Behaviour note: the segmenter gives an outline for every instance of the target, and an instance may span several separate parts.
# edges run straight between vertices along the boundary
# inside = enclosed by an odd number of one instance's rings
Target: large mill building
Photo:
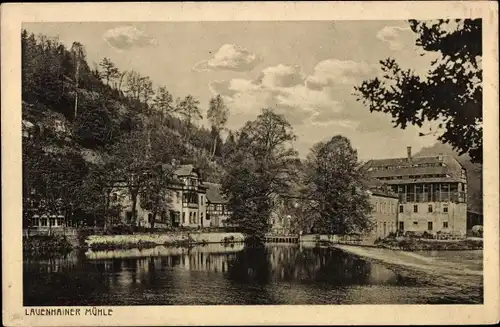
[[[439,232],[448,233],[464,237],[466,233],[467,209],[467,177],[466,170],[453,156],[441,155],[429,157],[412,157],[411,147],[407,147],[408,154],[406,158],[398,158],[375,160],[371,160],[363,166],[363,170],[372,177],[390,186],[399,196],[398,219],[398,231],[412,231],[421,233],[426,231],[432,234]]]

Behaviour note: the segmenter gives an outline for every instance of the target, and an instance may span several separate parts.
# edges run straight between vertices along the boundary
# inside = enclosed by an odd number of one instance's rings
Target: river
[[[268,244],[263,249],[247,248],[240,244],[226,246],[219,244],[211,244],[190,249],[158,247],[153,249],[92,252],[73,252],[63,258],[44,260],[24,260],[24,306],[91,305],[144,305],[287,304],[400,304],[483,303],[482,251],[412,253],[405,257],[419,264],[397,265],[398,260],[383,260],[394,257],[394,251],[379,249],[376,256],[338,248],[318,247],[312,245]],[[448,268],[462,265],[468,269],[462,271]]]

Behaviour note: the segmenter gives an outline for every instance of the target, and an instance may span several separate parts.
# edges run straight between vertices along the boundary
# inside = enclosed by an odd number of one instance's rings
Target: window
[[[431,213],[433,212],[433,208],[432,204],[429,204],[428,207],[428,212]]]
[[[177,203],[181,203],[180,202],[181,197],[180,192],[176,192],[176,197]]]
[[[404,208],[403,205],[400,205],[399,208],[399,212],[402,213],[404,212]]]
[[[433,229],[433,223],[432,222],[428,222],[428,228],[426,228],[430,231],[434,230]]]
[[[59,226],[63,226],[64,222],[64,219],[62,218],[57,218],[57,225]]]
[[[443,211],[444,213],[448,213],[448,206],[446,205],[443,206]]]
[[[399,223],[399,229],[400,231],[404,231],[404,223],[405,222],[401,221]]]
[[[47,226],[47,218],[41,218],[41,226]]]
[[[418,221],[413,221],[413,225],[418,225]]]
[[[182,212],[182,222],[184,225],[186,221],[185,216],[185,212]]]
[[[444,222],[443,223],[443,228],[448,228],[448,222],[446,221]]]
[[[413,208],[413,210],[416,214],[418,211],[418,205],[414,205]]]
[[[192,212],[189,212],[189,224],[192,224]]]

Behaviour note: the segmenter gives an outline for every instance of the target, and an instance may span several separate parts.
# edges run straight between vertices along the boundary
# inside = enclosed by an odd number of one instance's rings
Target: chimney
[[[409,162],[410,160],[411,162],[412,158],[411,146],[407,146],[407,156]]]

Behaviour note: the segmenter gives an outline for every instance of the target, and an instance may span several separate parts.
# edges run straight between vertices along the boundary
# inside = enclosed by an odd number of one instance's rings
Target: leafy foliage
[[[207,112],[207,118],[211,124],[212,129],[212,133],[214,137],[214,144],[212,156],[215,156],[216,151],[218,142],[220,138],[220,134],[227,122],[229,113],[229,109],[227,107],[224,103],[221,96],[217,95],[216,97],[211,99],[209,104],[209,108]]]
[[[22,54],[22,119],[33,125],[30,138],[23,138],[23,199],[26,209],[30,208],[33,201],[46,203],[39,209],[48,212],[64,211],[67,217],[78,220],[83,224],[89,216],[89,223],[110,223],[119,210],[110,200],[110,184],[117,180],[128,180],[135,199],[140,195],[158,214],[168,204],[158,200],[160,195],[165,194],[165,171],[160,174],[157,169],[161,163],[169,163],[174,158],[183,163],[195,163],[206,168],[206,179],[219,183],[223,171],[219,164],[223,150],[222,141],[218,138],[220,149],[212,159],[213,143],[213,134],[205,128],[196,126],[195,122],[202,117],[198,100],[189,94],[178,106],[173,106],[173,96],[165,86],[158,87],[155,94],[151,79],[134,71],[121,71],[109,58],[105,58],[93,69],[89,69],[83,44],[75,41],[69,50],[55,38],[49,38],[43,35],[36,36],[23,30],[21,34]]]
[[[222,185],[223,192],[228,195],[231,214],[230,221],[236,224],[247,234],[257,239],[262,239],[269,228],[269,219],[272,207],[271,200],[272,195],[286,192],[290,186],[290,174],[289,165],[296,158],[297,152],[290,147],[290,143],[296,138],[290,125],[282,115],[275,114],[271,109],[263,109],[262,113],[253,121],[247,122],[245,126],[239,131],[236,148],[231,156]]]
[[[309,193],[308,198],[316,203],[311,209],[316,212],[319,219],[316,220],[315,228],[322,233],[333,234],[344,234],[354,232],[362,232],[369,231],[371,227],[369,216],[371,209],[368,199],[368,194],[364,191],[362,181],[363,177],[358,169],[357,152],[353,149],[349,140],[342,136],[338,135],[333,137],[327,142],[319,142],[311,149],[306,162],[306,181]]]
[[[421,127],[425,121],[438,121],[440,128],[444,127],[444,131],[437,139],[444,143],[452,145],[460,154],[468,153],[474,162],[482,162],[482,69],[481,65],[482,51],[482,19],[466,19],[464,20],[440,20],[436,23],[410,20],[410,27],[418,36],[416,44],[426,52],[438,52],[441,57],[433,62],[427,75],[422,78],[410,69],[406,70],[399,66],[394,59],[387,59],[380,62],[384,78],[376,78],[364,81],[360,86],[355,87],[355,95],[371,110],[390,114],[396,127],[404,129],[410,124]]]

